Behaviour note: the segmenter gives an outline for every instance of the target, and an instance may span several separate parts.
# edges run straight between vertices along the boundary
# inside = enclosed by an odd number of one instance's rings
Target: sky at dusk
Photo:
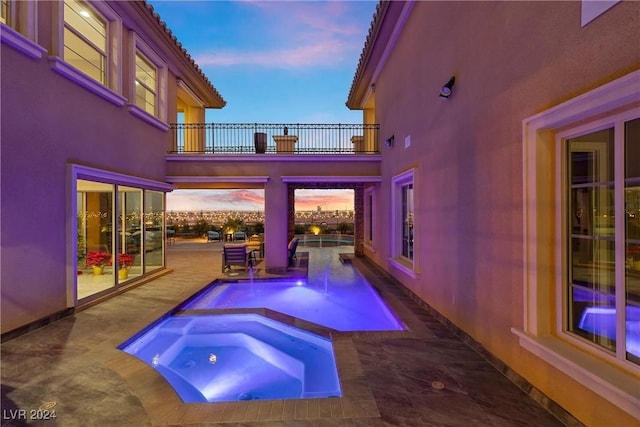
[[[279,1],[257,0],[233,1],[191,1],[152,0],[148,1],[227,102],[223,109],[210,109],[207,114],[207,121],[229,123],[362,123],[362,111],[350,111],[345,104],[377,2],[368,0],[354,1]]]
[[[339,0],[323,1],[298,0],[294,1],[249,0],[239,1],[191,1],[147,0],[227,102],[223,109],[211,109],[206,114],[206,122],[238,123],[362,123],[362,111],[350,111],[345,104],[377,2],[372,0],[346,1]],[[167,210],[240,209],[265,196],[262,191],[245,190],[231,191],[224,195],[219,191],[214,192],[177,190],[167,196]],[[341,193],[335,192],[336,201],[326,200],[322,201],[310,196],[310,205],[341,205],[331,209],[345,209]],[[215,203],[215,207],[202,207],[207,203]]]
[[[181,190],[167,193],[167,211],[171,211],[246,210],[264,211],[264,191],[252,189],[239,189],[237,190]],[[346,210],[352,210],[354,205],[354,190],[323,190],[297,189],[295,193],[295,207],[297,211],[316,210],[320,206],[323,211]]]

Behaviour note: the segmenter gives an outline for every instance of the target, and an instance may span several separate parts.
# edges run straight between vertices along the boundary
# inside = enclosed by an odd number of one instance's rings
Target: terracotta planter
[[[274,135],[273,138],[276,144],[276,153],[286,153],[293,154],[295,150],[295,145],[298,139],[297,135]]]

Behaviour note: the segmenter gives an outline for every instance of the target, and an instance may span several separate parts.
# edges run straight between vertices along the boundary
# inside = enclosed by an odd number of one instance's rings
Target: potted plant
[[[128,278],[128,274],[129,268],[133,265],[134,261],[134,257],[132,255],[125,253],[118,253],[118,260],[119,270],[118,274],[119,276],[119,280],[125,280]]]
[[[111,253],[104,251],[91,251],[86,254],[86,265],[93,267],[93,275],[102,275],[104,270],[104,266],[113,264],[112,263]]]

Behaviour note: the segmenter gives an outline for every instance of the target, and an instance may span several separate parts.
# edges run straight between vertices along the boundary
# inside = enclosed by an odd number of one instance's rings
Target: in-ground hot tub
[[[201,314],[197,315],[176,315],[165,318],[130,339],[118,348],[152,365],[172,386],[185,403],[264,399],[321,398],[341,395],[335,359],[330,339],[254,314]]]

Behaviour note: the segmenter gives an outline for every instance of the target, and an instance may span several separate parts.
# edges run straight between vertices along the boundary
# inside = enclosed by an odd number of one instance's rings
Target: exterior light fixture
[[[452,93],[452,89],[455,83],[455,76],[452,76],[446,84],[442,87],[440,91],[439,96],[444,99],[448,99]]]
[[[395,136],[393,135],[385,141],[386,146],[391,147],[394,145]]]

